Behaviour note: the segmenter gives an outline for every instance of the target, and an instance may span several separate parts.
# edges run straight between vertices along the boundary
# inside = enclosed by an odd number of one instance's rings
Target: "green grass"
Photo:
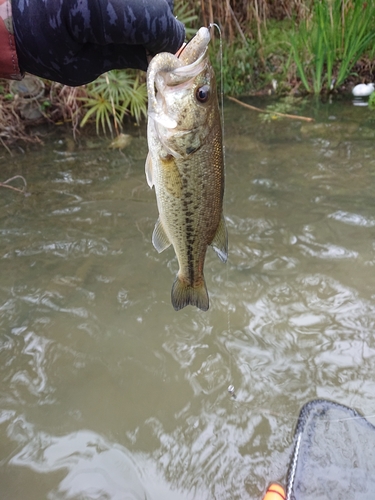
[[[219,39],[215,39],[210,45],[210,60],[214,69],[218,86],[221,87],[221,79],[223,79],[223,90],[225,95],[239,95],[247,93],[251,87],[253,88],[259,84],[256,72],[253,70],[256,66],[256,44],[251,44],[244,46],[241,40],[232,44],[223,43],[222,61],[221,59]]]
[[[324,90],[329,91],[340,86],[350,74],[355,63],[362,57],[375,41],[375,0],[364,1],[360,0],[323,0],[314,2],[311,15],[302,21],[296,28],[291,39],[292,48],[291,53],[303,85],[308,92],[317,94]]]

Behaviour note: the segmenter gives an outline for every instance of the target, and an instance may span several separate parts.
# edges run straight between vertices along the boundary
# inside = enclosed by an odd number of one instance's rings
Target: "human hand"
[[[147,56],[165,51],[174,53],[182,45],[185,35],[184,25],[172,15],[173,0],[30,0],[26,2],[22,0],[12,0],[13,24],[19,65],[21,70],[41,77],[73,86],[81,85],[92,81],[101,74],[112,69],[133,68],[147,70]]]

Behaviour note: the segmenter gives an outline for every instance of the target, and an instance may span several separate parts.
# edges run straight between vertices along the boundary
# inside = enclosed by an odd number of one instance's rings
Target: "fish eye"
[[[196,97],[199,102],[203,103],[207,102],[210,96],[210,87],[207,85],[203,85],[205,86],[199,87],[196,91]]]

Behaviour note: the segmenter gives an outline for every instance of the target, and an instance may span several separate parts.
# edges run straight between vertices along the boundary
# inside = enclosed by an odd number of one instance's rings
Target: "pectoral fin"
[[[152,241],[153,245],[158,252],[159,254],[171,245],[171,243],[168,237],[160,220],[161,219],[158,219],[155,225],[155,226],[152,237]]]
[[[228,257],[228,238],[226,225],[225,220],[223,214],[220,221],[220,222],[215,235],[211,244],[211,245],[218,256],[223,262],[226,262]]]
[[[153,174],[152,161],[150,152],[148,152],[145,165],[145,170],[147,182],[150,188],[152,188],[154,184],[153,179]]]

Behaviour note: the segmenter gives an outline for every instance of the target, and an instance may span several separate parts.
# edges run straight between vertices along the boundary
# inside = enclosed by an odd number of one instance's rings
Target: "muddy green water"
[[[176,313],[170,304],[170,290],[178,266],[172,248],[159,255],[150,243],[157,212],[154,194],[147,186],[143,170],[147,149],[144,129],[132,128],[133,142],[123,153],[108,149],[108,139],[84,138],[76,146],[67,131],[49,133],[43,147],[15,150],[13,158],[2,148],[0,152],[0,181],[19,173],[28,180],[28,197],[0,188],[0,498],[13,500],[98,499],[181,499],[258,500],[271,480],[285,482],[295,423],[300,407],[312,398],[327,398],[355,408],[375,423],[375,402],[375,114],[346,100],[307,105],[302,113],[315,117],[314,124],[283,120],[264,123],[259,115],[230,103],[226,104],[226,181],[225,212],[230,237],[228,265],[222,264],[210,248],[204,266],[211,303],[207,314],[190,307]],[[228,392],[229,384],[235,386],[236,400]],[[267,103],[254,100],[250,103],[263,106]]]

